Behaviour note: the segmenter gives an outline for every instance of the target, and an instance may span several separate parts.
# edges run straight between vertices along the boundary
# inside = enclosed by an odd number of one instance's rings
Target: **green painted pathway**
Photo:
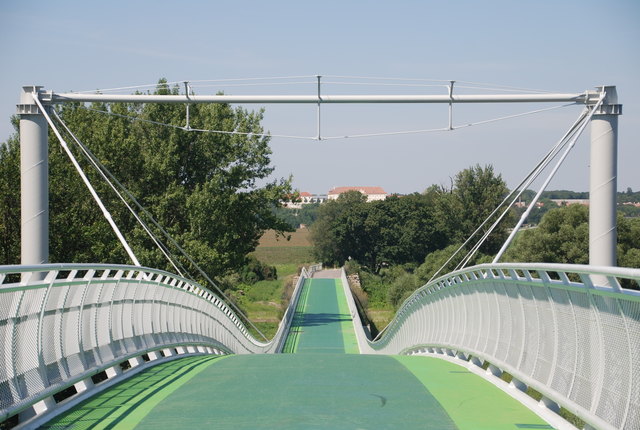
[[[348,353],[359,354],[359,350],[352,320],[340,279],[309,279],[304,282],[290,330],[283,352],[288,353]]]
[[[87,401],[43,428],[56,429],[296,429],[457,429],[463,430],[551,429],[544,421],[496,387],[463,368],[452,363],[432,357],[359,355],[351,321],[341,285],[331,279],[313,279],[305,284],[287,346],[293,354],[229,356],[222,358],[206,356],[184,358],[155,366]]]

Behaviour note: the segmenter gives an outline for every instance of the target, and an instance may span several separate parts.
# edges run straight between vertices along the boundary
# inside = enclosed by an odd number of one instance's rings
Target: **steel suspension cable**
[[[113,220],[109,212],[104,205],[80,166],[70,150],[67,144],[37,96],[32,93],[32,97],[56,135],[61,145],[92,195],[112,229],[123,246],[134,264],[135,265],[140,267],[141,265],[128,243]]]
[[[75,93],[81,93],[106,92],[127,90],[152,87],[156,87],[159,85],[169,86],[179,84],[181,84],[186,81],[191,83],[212,82],[231,82],[250,81],[267,80],[300,79],[316,77],[316,75],[303,75],[301,76],[275,77],[249,78],[234,78],[222,79],[200,80],[184,80],[161,83],[143,84],[130,86],[92,90],[75,91]]]
[[[534,181],[544,169],[557,154],[564,145],[566,140],[576,129],[586,116],[587,112],[583,111],[579,117],[572,125],[563,136],[542,159],[525,177],[515,189],[520,189],[519,195],[514,198],[515,201],[521,195],[529,184]],[[514,192],[512,191],[503,201],[475,231],[457,249],[446,261],[431,277],[428,282],[431,282],[453,259],[471,240],[481,229],[491,217],[495,215],[499,209],[509,198]]]
[[[587,108],[581,116],[582,120],[577,123],[577,128],[573,126],[570,132],[560,141],[564,143],[559,146],[552,156],[547,158],[541,168],[536,170],[536,172],[518,192],[509,205],[506,205],[504,210],[500,216],[494,222],[467,254],[463,260],[458,265],[455,269],[456,271],[465,267],[493,231],[507,214],[520,196],[526,189],[550,163],[560,150],[568,145],[572,147],[572,143],[578,138],[583,128],[582,127],[588,123],[589,117]],[[484,221],[487,222],[491,216]],[[519,224],[515,230],[519,229]],[[566,156],[564,154],[562,161]],[[515,194],[512,191],[511,195]]]
[[[510,244],[521,226],[533,207],[534,207],[541,195],[564,161],[568,154],[574,146],[577,140],[584,130],[592,117],[603,102],[606,94],[603,93],[597,104],[592,107],[588,116],[584,121],[582,125],[570,143],[567,149],[554,168],[547,179],[542,185],[534,198],[530,203],[526,211],[524,212],[516,226],[495,257],[492,263],[497,263],[502,256],[506,249]]]
[[[112,116],[119,117],[125,119],[171,128],[177,129],[188,132],[194,132],[209,133],[229,135],[253,136],[260,137],[271,137],[286,138],[304,140],[316,140],[316,137],[311,137],[287,135],[275,135],[268,133],[258,133],[207,129],[201,129],[175,125],[126,115],[116,113],[92,108],[81,105],[79,106],[86,110]]]
[[[454,131],[458,129],[490,123],[539,113],[570,106],[574,104],[567,104],[563,105],[529,111],[491,119],[455,126],[451,128],[447,127],[428,129],[401,131],[374,133],[360,134],[322,137],[322,140],[329,140],[353,138],[374,137],[410,134],[418,134],[436,132],[443,132]]]
[[[509,205],[507,205],[502,213],[483,235],[458,265],[455,270],[461,269],[465,267],[493,231],[507,214],[511,208],[526,189],[542,172],[547,167],[560,151],[560,150],[566,146],[579,137],[582,129],[582,125],[589,121],[588,108],[581,115],[581,119],[576,123],[576,127],[572,127],[569,133],[565,134],[561,141],[562,145],[555,147],[551,157],[547,157],[540,169],[536,169],[536,174],[523,186],[515,189],[521,188]],[[489,221],[490,216],[484,221]]]
[[[186,270],[181,271],[170,256],[169,251],[157,238],[150,230],[146,224],[133,209],[108,177],[115,179],[111,173],[104,165],[99,162],[95,156],[77,137],[68,127],[55,110],[53,110],[54,116],[62,125],[75,142],[87,159],[94,167],[119,198],[133,216],[160,250],[165,257],[178,273],[180,276],[185,277]],[[123,184],[119,183],[120,188],[124,188]]]
[[[241,309],[229,298],[192,258],[155,219],[150,212],[144,208],[126,187],[116,179],[114,175],[96,158],[91,151],[78,140],[77,144],[84,148],[83,153],[86,149],[86,154],[99,166],[98,170],[104,170],[104,174],[108,175],[123,191],[131,200],[151,221],[179,251],[190,263],[196,270],[218,293],[236,312],[239,315],[265,340],[268,341],[265,335],[255,325]],[[166,246],[160,241],[156,241],[154,235],[149,229],[145,228],[145,230],[157,244],[162,244],[170,255],[172,254]],[[193,277],[178,260],[177,263],[192,279]],[[123,200],[125,204],[138,220],[139,218],[133,209]],[[171,263],[173,261],[165,254]],[[75,138],[75,136],[67,129],[71,135]]]

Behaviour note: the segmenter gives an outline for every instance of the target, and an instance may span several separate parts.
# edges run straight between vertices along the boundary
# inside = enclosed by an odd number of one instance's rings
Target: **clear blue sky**
[[[620,118],[618,189],[640,189],[640,4],[637,0],[473,1],[236,1],[23,1],[5,0],[0,3],[0,87],[0,142],[13,132],[8,118],[14,113],[21,85],[37,84],[54,91],[85,90],[151,83],[164,76],[170,81],[305,75],[337,75],[437,79],[481,82],[562,92],[581,92],[602,84],[616,85],[625,114]],[[313,142],[274,138],[271,144],[278,177],[293,175],[296,188],[314,193],[325,193],[335,185],[371,185],[402,193],[421,191],[432,184],[447,184],[458,171],[474,164],[492,164],[511,186],[556,142],[580,111],[574,107],[543,114],[446,133]],[[421,129],[446,126],[447,107],[358,105],[346,107],[323,106],[323,135]],[[315,135],[315,107],[287,106],[266,106],[265,127],[275,134]],[[550,189],[588,190],[588,135],[583,137],[560,174],[551,184]],[[454,118],[461,123],[526,111],[539,106],[482,106],[454,108]],[[255,88],[255,92],[277,92],[279,87]],[[299,92],[314,93],[313,85],[298,88]],[[240,89],[218,88],[232,94]]]

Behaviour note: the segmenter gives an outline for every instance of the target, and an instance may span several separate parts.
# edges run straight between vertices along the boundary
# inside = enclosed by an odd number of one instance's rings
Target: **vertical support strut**
[[[21,265],[35,265],[48,263],[49,257],[49,210],[48,187],[48,123],[33,99],[32,94],[38,95],[43,93],[41,86],[24,86],[22,90],[20,103],[17,107],[17,112],[20,116],[20,158],[21,180]]]
[[[617,245],[617,224],[616,220],[617,196],[617,149],[618,117],[622,112],[622,105],[618,104],[616,86],[603,86],[598,89],[606,94],[602,105],[593,115],[591,122],[590,179],[589,235],[589,264],[599,266],[617,266],[617,261],[616,249]]]
[[[317,106],[317,140],[320,141],[321,139],[321,104],[322,100],[321,95],[321,76],[317,74],[317,95],[318,99]]]
[[[453,112],[452,108],[453,98],[453,88],[455,81],[451,80],[450,82],[449,89],[449,100],[450,98],[449,107],[449,116],[448,129],[449,131],[453,130]]]
[[[186,130],[190,130],[190,120],[189,103],[185,103],[186,109],[186,124],[185,128]],[[184,82],[185,90],[185,94],[187,99],[189,99],[190,90],[189,85],[190,84],[186,81]]]

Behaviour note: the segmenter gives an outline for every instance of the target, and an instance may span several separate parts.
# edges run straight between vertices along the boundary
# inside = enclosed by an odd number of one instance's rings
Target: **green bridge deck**
[[[351,353],[358,354],[359,352],[352,319],[350,314],[340,279],[308,279],[303,286],[287,340],[283,352],[288,353]]]
[[[314,279],[306,282],[287,343],[289,354],[228,356],[220,358],[208,356],[188,357],[154,366],[92,398],[43,427],[53,429],[149,429],[170,428],[249,429],[262,428],[285,429],[406,429],[551,429],[539,417],[493,385],[462,367],[446,361],[431,357],[359,355],[351,320],[341,285],[334,279]]]

